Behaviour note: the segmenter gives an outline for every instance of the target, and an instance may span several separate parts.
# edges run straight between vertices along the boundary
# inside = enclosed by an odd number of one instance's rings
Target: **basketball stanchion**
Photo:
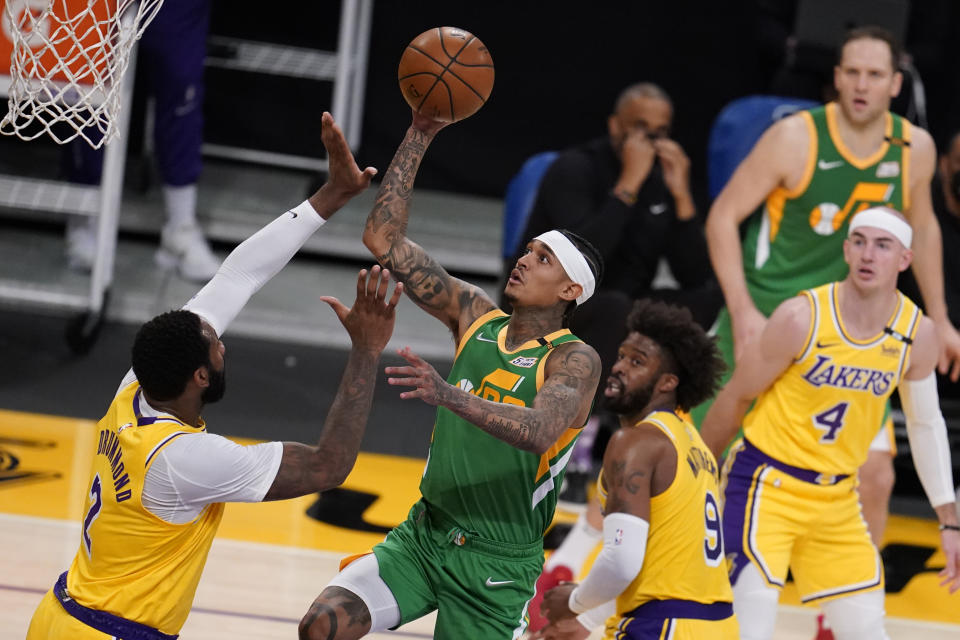
[[[84,310],[67,326],[66,339],[72,351],[83,354],[93,345],[102,324],[112,279],[132,91],[132,82],[123,80],[128,66],[135,66],[136,42],[161,6],[162,0],[0,0],[3,9],[0,15],[0,60],[10,56],[9,78],[0,77],[0,89],[6,89],[9,111],[0,123],[0,133],[29,141],[45,135],[61,145],[80,138],[94,148],[105,147],[102,181],[92,201],[71,196],[92,189],[53,180],[24,179],[16,176],[0,176],[9,193],[25,194],[18,200],[12,197],[3,198],[3,204],[23,209],[52,211],[97,217],[96,250],[91,272],[89,293],[78,295],[52,287],[49,291],[30,283],[0,282],[0,297],[8,299]]]

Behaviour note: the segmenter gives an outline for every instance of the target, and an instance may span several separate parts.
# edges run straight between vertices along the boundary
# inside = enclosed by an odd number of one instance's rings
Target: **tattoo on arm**
[[[585,397],[592,397],[599,375],[599,358],[593,349],[580,344],[570,348],[564,355],[560,368],[549,376],[537,395],[533,407],[526,407],[484,400],[454,386],[448,386],[441,398],[441,404],[491,435],[519,449],[539,453],[545,452],[567,428],[575,426],[574,421],[581,411]]]
[[[337,393],[327,414],[322,433],[317,445],[313,447],[299,443],[284,442],[283,456],[275,479],[263,501],[292,498],[340,485],[353,467],[369,416],[376,379],[376,372],[379,355],[352,349]]]
[[[390,270],[396,279],[404,283],[407,295],[417,304],[446,323],[456,335],[461,312],[475,312],[475,299],[482,298],[484,303],[478,304],[485,309],[477,317],[495,307],[481,289],[469,285],[453,277],[421,247],[407,238],[407,229],[409,217],[409,203],[416,174],[431,138],[427,134],[411,128],[396,153],[386,173],[366,223],[365,236],[378,238],[376,260]],[[464,292],[470,297],[469,304],[464,304]]]
[[[300,624],[300,638],[310,638],[309,630],[321,617],[326,617],[329,626],[326,640],[332,640],[336,637],[339,627],[338,612],[342,612],[347,624],[347,629],[351,631],[351,635],[358,631],[362,634],[368,632],[371,622],[371,618],[366,606],[358,597],[351,592],[340,587],[332,586],[326,588],[321,595],[314,602]]]

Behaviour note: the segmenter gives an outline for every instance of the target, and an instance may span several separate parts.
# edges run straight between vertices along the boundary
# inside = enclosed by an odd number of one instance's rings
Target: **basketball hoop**
[[[4,5],[0,43],[0,61],[6,47],[10,55],[9,111],[0,124],[0,133],[28,140],[47,134],[60,145],[82,136],[93,148],[98,148],[114,137],[121,100],[121,85],[133,45],[159,10],[162,0],[63,0],[0,0]]]

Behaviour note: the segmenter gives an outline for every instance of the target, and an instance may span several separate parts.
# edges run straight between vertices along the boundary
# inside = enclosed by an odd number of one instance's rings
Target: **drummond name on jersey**
[[[817,355],[817,360],[808,372],[803,375],[804,379],[815,387],[825,385],[843,389],[848,389],[871,392],[878,397],[885,395],[890,389],[895,373],[891,371],[885,371],[868,368],[835,364],[830,356]]]

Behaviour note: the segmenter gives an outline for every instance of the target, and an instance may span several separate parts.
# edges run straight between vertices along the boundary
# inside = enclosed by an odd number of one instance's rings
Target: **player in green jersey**
[[[602,257],[588,242],[570,232],[554,230],[532,238],[506,284],[505,296],[513,306],[513,315],[504,314],[480,288],[452,277],[418,245],[406,238],[410,198],[418,166],[436,133],[446,125],[416,114],[383,180],[364,232],[364,243],[403,285],[412,300],[451,329],[456,349],[455,361],[446,382],[433,368],[408,349],[401,351],[409,366],[386,368],[392,384],[415,387],[400,394],[439,406],[418,501],[407,518],[367,555],[346,566],[315,601],[299,625],[301,638],[346,639],[394,627],[438,610],[435,638],[517,639],[525,631],[528,605],[543,564],[543,535],[552,519],[565,466],[591,406],[601,371],[598,354],[566,329],[571,312],[590,297],[602,275]]]
[[[897,71],[901,49],[889,33],[873,26],[851,30],[840,47],[834,78],[838,99],[822,107],[796,114],[774,124],[762,136],[715,201],[707,218],[706,230],[711,259],[727,303],[715,324],[721,350],[729,366],[739,359],[761,332],[768,316],[778,304],[802,290],[845,278],[847,269],[841,249],[850,218],[860,210],[881,204],[904,212],[914,230],[914,272],[922,292],[927,314],[935,323],[940,342],[939,369],[944,374],[953,362],[952,378],[960,376],[960,336],[949,321],[944,296],[940,230],[931,205],[930,181],[935,167],[935,148],[930,134],[888,111],[891,99],[899,93],[903,76]],[[860,473],[860,490],[864,515],[875,543],[879,545],[886,522],[888,501],[893,484],[893,441],[889,431],[879,434]],[[693,418],[700,425],[709,403],[695,409]],[[745,235],[741,238],[739,225],[748,218]]]

